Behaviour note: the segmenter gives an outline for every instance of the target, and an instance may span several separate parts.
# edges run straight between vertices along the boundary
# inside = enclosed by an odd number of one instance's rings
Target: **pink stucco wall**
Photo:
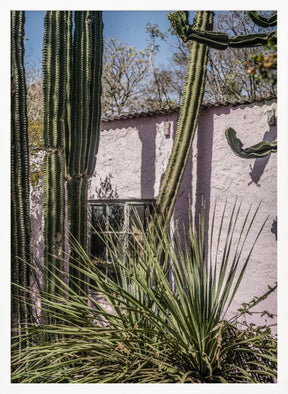
[[[225,139],[224,131],[228,127],[233,127],[246,147],[265,139],[271,141],[276,138],[276,125],[268,125],[268,118],[277,108],[274,100],[237,106],[221,106],[213,108],[205,108],[201,112],[197,131],[176,204],[172,227],[187,225],[188,213],[190,209],[196,219],[201,205],[202,196],[206,202],[207,224],[211,223],[213,207],[217,200],[216,225],[219,220],[226,199],[229,210],[237,199],[242,202],[242,217],[250,206],[255,209],[261,201],[261,206],[248,239],[248,246],[269,214],[269,216],[260,238],[255,247],[243,282],[231,307],[231,313],[236,311],[244,302],[249,302],[255,296],[259,297],[266,292],[268,285],[274,285],[277,278],[277,154],[272,154],[265,158],[253,160],[242,159],[233,154]],[[109,193],[113,198],[134,200],[156,198],[170,155],[176,130],[178,114],[174,112],[170,115],[150,116],[111,121],[102,123],[100,143],[94,175],[91,179],[88,198],[92,200],[105,197],[105,184],[109,183]],[[37,256],[40,260],[43,252],[43,224],[42,195],[41,186],[31,191],[32,209],[32,244]],[[276,290],[254,310],[261,312],[265,310],[271,313],[277,314]],[[274,324],[276,317],[272,320],[265,315],[256,314],[247,318],[258,324]]]
[[[276,126],[267,124],[272,111],[276,112],[276,103],[272,101],[236,106],[223,106],[203,109],[200,116],[198,128],[180,190],[174,214],[174,224],[186,224],[190,208],[197,219],[203,196],[206,203],[207,219],[210,223],[213,209],[216,200],[218,208],[216,216],[219,224],[221,213],[226,199],[229,212],[237,198],[242,204],[241,212],[243,217],[251,205],[255,210],[260,202],[262,203],[247,242],[250,245],[267,216],[269,216],[260,238],[256,245],[243,282],[230,311],[235,313],[242,303],[251,301],[254,296],[258,297],[265,293],[269,285],[274,285],[277,279],[277,155],[273,154],[265,158],[249,160],[234,155],[227,143],[224,132],[229,126],[234,128],[245,147],[250,146],[265,139],[271,141],[276,139]],[[108,177],[115,196],[120,199],[149,199],[157,197],[162,178],[166,168],[172,147],[177,124],[178,114],[174,113],[169,115],[153,116],[111,121],[103,123],[95,173],[90,182],[89,199],[96,199],[101,189],[100,181]],[[266,311],[276,314],[276,290],[253,311]],[[276,317],[272,320],[265,315],[261,318],[259,314],[247,318],[259,324],[274,324]]]

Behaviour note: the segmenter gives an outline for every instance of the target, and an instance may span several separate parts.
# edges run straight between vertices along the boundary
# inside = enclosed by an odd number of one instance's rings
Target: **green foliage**
[[[28,129],[29,145],[31,151],[36,150],[45,150],[43,136],[44,128],[44,124],[41,122],[30,121],[28,125]]]
[[[43,165],[32,161],[35,159],[37,160],[37,156],[40,151],[45,151],[43,136],[44,126],[42,122],[30,121],[28,125],[29,153],[30,151],[30,183],[34,188],[39,184],[40,180],[43,175]]]
[[[259,52],[255,55],[250,55],[248,60],[244,62],[247,72],[251,78],[253,78],[256,82],[263,81],[267,84],[272,84],[273,87],[277,84],[277,46],[274,42],[269,42],[265,47],[265,52]]]
[[[74,247],[78,255],[73,266],[86,277],[90,290],[89,305],[84,293],[75,292],[69,299],[70,289],[64,281],[61,285],[65,291],[62,296],[47,297],[45,292],[40,294],[42,309],[48,311],[59,323],[52,325],[34,324],[28,335],[34,342],[22,351],[19,358],[12,353],[12,382],[27,383],[265,383],[275,382],[277,365],[277,344],[268,327],[240,326],[233,318],[228,321],[225,317],[245,273],[253,249],[263,227],[256,233],[253,224],[256,213],[247,212],[241,222],[241,207],[235,205],[230,213],[224,208],[219,225],[216,229],[215,221],[218,216],[216,206],[213,214],[209,245],[209,256],[204,253],[207,247],[204,237],[205,214],[201,215],[199,231],[191,222],[187,244],[176,235],[171,238],[167,230],[145,232],[139,223],[135,223],[135,232],[130,242],[130,249],[123,248],[125,260],[119,249],[121,241],[111,229],[111,234],[101,236],[108,246],[111,260],[116,269],[117,276],[108,278],[90,260],[81,246],[75,242]],[[253,234],[254,241],[250,249],[246,250],[246,239]]]
[[[11,289],[13,294],[19,296],[19,301],[12,300],[12,328],[20,329],[21,325],[27,325],[29,317],[29,308],[27,303],[29,296],[24,294],[16,285],[28,286],[30,281],[29,276],[29,269],[27,265],[24,265],[23,261],[30,261],[30,241],[31,237],[30,218],[29,189],[29,162],[28,129],[24,57],[24,33],[25,13],[22,11],[12,11],[11,14],[11,234],[12,238],[11,259],[11,275],[13,284]]]
[[[228,143],[235,154],[242,158],[250,159],[254,159],[264,157],[273,152],[277,152],[277,141],[271,142],[266,141],[262,141],[248,148],[242,149],[243,143],[236,136],[235,130],[230,127],[225,130],[225,135]]]

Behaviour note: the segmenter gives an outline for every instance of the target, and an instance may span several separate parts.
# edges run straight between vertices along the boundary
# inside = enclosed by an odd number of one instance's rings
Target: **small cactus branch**
[[[268,27],[272,27],[277,25],[277,13],[273,14],[271,17],[267,18],[263,17],[260,15],[255,11],[248,11],[247,14],[250,19],[257,25],[261,27],[267,28]]]
[[[19,330],[27,325],[30,316],[29,297],[26,292],[22,291],[19,286],[25,288],[29,287],[29,268],[28,264],[31,260],[30,245],[31,235],[30,216],[29,193],[29,163],[28,130],[26,92],[24,60],[24,31],[25,15],[24,11],[12,11],[11,14],[11,236],[11,278],[12,284],[11,288],[12,296],[11,304],[12,320],[12,328]]]
[[[243,144],[240,139],[237,138],[235,130],[230,127],[225,130],[225,135],[228,143],[234,153],[238,156],[242,158],[249,159],[254,159],[264,157],[270,154],[270,153],[277,152],[277,141],[270,142],[266,141],[263,141],[252,146],[248,148],[243,149]]]
[[[266,45],[270,41],[276,42],[277,38],[277,33],[274,31],[267,33],[260,33],[229,37],[226,33],[200,30],[193,26],[190,26],[188,20],[188,13],[183,11],[178,11],[169,15],[169,18],[172,26],[177,34],[178,34],[185,43],[191,40],[207,45],[212,48],[220,50],[224,50],[229,47],[236,48],[252,47]]]
[[[182,104],[173,147],[163,181],[161,185],[156,204],[156,225],[162,226],[164,217],[169,222],[172,215],[177,195],[191,148],[195,133],[204,91],[208,53],[208,47],[193,40],[190,51],[190,55]],[[212,30],[213,18],[213,12],[207,11],[197,11],[195,17],[195,27],[199,30]],[[180,15],[184,21],[187,15],[183,12]]]

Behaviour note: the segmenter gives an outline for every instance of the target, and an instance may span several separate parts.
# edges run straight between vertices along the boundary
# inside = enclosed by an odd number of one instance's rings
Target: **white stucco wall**
[[[255,209],[261,204],[246,246],[251,244],[267,216],[270,216],[256,245],[243,282],[230,312],[236,312],[243,302],[247,302],[265,293],[269,285],[274,285],[277,278],[277,154],[259,159],[243,159],[235,155],[227,143],[224,132],[227,127],[233,127],[246,148],[265,139],[271,141],[276,140],[276,125],[268,126],[268,113],[274,110],[276,115],[276,103],[272,101],[236,106],[224,106],[203,109],[200,116],[197,132],[179,193],[174,216],[176,223],[187,222],[189,208],[196,216],[200,208],[203,195],[206,204],[207,216],[211,223],[213,207],[217,200],[217,217],[219,223],[225,200],[230,211],[236,199],[242,203],[242,217],[251,206]],[[91,181],[89,192],[89,199],[95,199],[100,188],[100,179],[110,178],[112,189],[115,190],[119,199],[148,199],[157,197],[161,180],[166,168],[173,143],[178,115],[174,113],[170,115],[153,116],[111,121],[102,124],[102,129],[95,173]],[[277,313],[276,291],[253,310]],[[271,320],[265,315],[261,320],[259,314],[248,318],[260,324],[273,323],[276,319]]]
[[[269,214],[269,217],[254,250],[243,282],[230,311],[235,312],[243,302],[248,302],[266,292],[268,285],[274,285],[277,279],[277,154],[272,154],[265,158],[253,160],[242,159],[233,153],[227,143],[224,132],[227,127],[233,127],[246,148],[264,139],[271,141],[276,139],[276,125],[269,126],[267,112],[277,109],[275,101],[262,102],[236,106],[221,106],[214,108],[206,108],[201,111],[198,127],[176,204],[173,223],[187,223],[189,209],[197,217],[201,204],[202,195],[206,202],[207,220],[211,222],[213,207],[216,200],[219,207],[216,223],[219,219],[226,199],[228,208],[232,207],[237,197],[242,203],[243,216],[251,204],[254,209],[262,202],[250,235],[255,235]],[[122,120],[116,120],[102,123],[100,142],[95,172],[90,181],[88,199],[93,200],[110,196],[120,199],[149,199],[156,198],[170,155],[176,130],[178,112],[167,115],[141,117]],[[43,227],[42,210],[39,206],[41,199],[38,189],[37,193],[32,191],[32,200],[37,197],[37,203],[33,202],[33,234],[32,241],[35,248],[39,251],[43,250],[43,238],[41,234]],[[254,310],[277,313],[276,290]],[[270,324],[276,321],[259,314],[248,318],[258,324]],[[249,235],[248,244],[254,240]]]

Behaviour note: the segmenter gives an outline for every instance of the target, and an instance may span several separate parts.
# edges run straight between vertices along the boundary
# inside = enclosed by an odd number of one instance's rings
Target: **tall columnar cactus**
[[[191,46],[189,63],[187,72],[186,81],[177,129],[173,147],[163,181],[161,185],[156,204],[156,225],[163,225],[164,216],[168,223],[172,215],[177,195],[191,148],[196,128],[204,91],[206,69],[208,54],[208,47],[200,42],[193,41]],[[169,15],[170,22],[180,36],[181,37],[185,36],[188,28],[189,30],[188,12],[176,12]],[[195,17],[194,26],[197,31],[206,31],[212,30],[213,22],[213,12],[209,11],[197,11]],[[181,24],[179,24],[179,18],[181,18]]]
[[[46,291],[51,294],[57,294],[60,290],[60,284],[56,279],[59,275],[58,269],[62,269],[62,262],[64,246],[65,191],[64,179],[65,173],[65,136],[67,125],[67,110],[66,110],[68,82],[67,77],[67,66],[69,69],[69,64],[67,60],[67,53],[69,53],[69,47],[71,31],[71,11],[47,11],[44,22],[45,28],[43,47],[43,78],[44,100],[44,143],[46,150],[46,155],[44,163],[44,216],[45,226],[44,230],[45,244],[45,267]]]
[[[30,221],[29,190],[29,162],[27,108],[26,99],[25,71],[24,66],[24,31],[25,13],[22,11],[12,11],[11,14],[11,269],[12,291],[12,303],[11,307],[12,321],[12,328],[20,329],[22,325],[26,325],[30,314],[27,293],[23,292],[18,286],[22,286],[26,288],[29,286],[29,268],[26,262],[30,263],[30,240],[31,236]]]
[[[51,276],[57,278],[59,268],[61,269],[65,238],[64,220],[66,203],[67,198],[69,227],[71,237],[77,240],[85,250],[87,245],[87,194],[88,178],[93,174],[99,142],[100,124],[100,107],[103,37],[102,11],[75,11],[74,37],[72,40],[72,11],[47,11],[45,18],[44,53],[43,60],[44,90],[44,141],[47,152],[45,164],[45,260],[47,267],[46,277],[50,277],[47,281],[46,289],[49,293],[56,294],[62,287],[57,285],[57,279],[51,281]],[[81,292],[83,278],[77,278],[79,271],[70,266],[69,274],[76,285],[74,290]],[[65,198],[65,182],[67,178],[67,195]],[[72,261],[74,256],[72,251]]]
[[[103,31],[102,12],[98,11],[75,11],[75,26],[72,56],[73,54],[71,81],[71,126],[68,130],[67,153],[68,178],[67,182],[68,200],[68,209],[69,225],[71,236],[77,240],[85,250],[87,247],[87,195],[88,179],[93,174],[95,166],[100,134],[101,94],[102,57],[103,47]],[[70,274],[75,277],[80,275],[78,271],[70,267]],[[79,277],[78,285],[80,289],[85,287],[82,281],[83,277]]]

